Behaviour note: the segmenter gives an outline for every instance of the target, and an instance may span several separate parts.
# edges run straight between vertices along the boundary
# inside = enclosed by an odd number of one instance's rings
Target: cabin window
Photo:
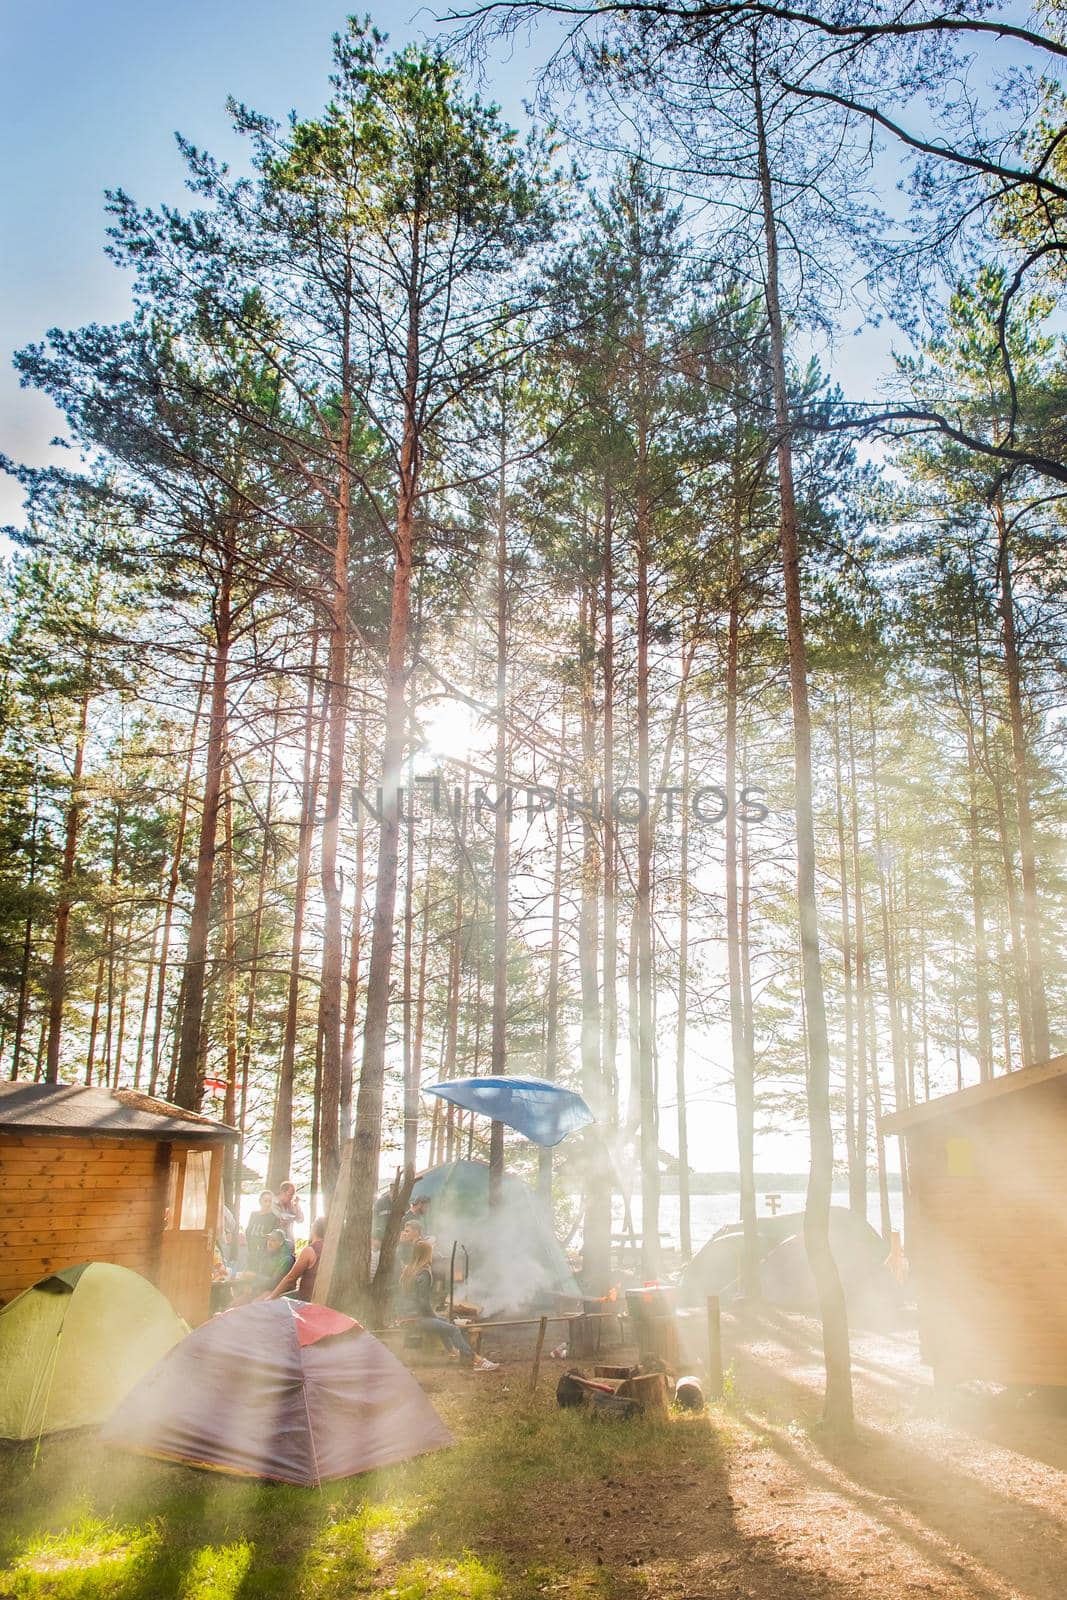
[[[946,1140],[946,1158],[947,1172],[950,1177],[968,1178],[975,1176],[974,1155],[972,1140],[966,1138],[954,1137]]]
[[[164,1217],[164,1227],[168,1229],[177,1228],[179,1224],[178,1214],[181,1203],[184,1162],[184,1153],[172,1158],[168,1171],[166,1199]]]
[[[211,1155],[209,1151],[190,1151],[186,1153],[185,1173],[180,1226],[183,1230],[204,1230],[207,1226],[207,1197]]]

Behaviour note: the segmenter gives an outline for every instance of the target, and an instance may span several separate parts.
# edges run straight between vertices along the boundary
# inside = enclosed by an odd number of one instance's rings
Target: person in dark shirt
[[[245,1228],[246,1258],[246,1269],[256,1277],[263,1269],[267,1253],[267,1239],[269,1234],[281,1226],[274,1204],[274,1194],[270,1191],[262,1191],[259,1200],[259,1209],[250,1216]]]
[[[287,1276],[294,1263],[293,1250],[282,1228],[276,1227],[267,1234],[258,1268],[237,1274],[235,1282],[235,1303],[242,1304],[270,1295],[278,1283]]]
[[[427,1235],[428,1231],[427,1224],[430,1201],[427,1196],[416,1196],[411,1201],[409,1207],[402,1220],[404,1228],[413,1223],[418,1226],[423,1235]]]
[[[401,1273],[401,1322],[440,1339],[449,1351],[451,1359],[459,1360],[460,1364],[478,1371],[494,1370],[497,1365],[476,1354],[460,1328],[435,1314],[432,1297],[432,1244],[424,1240],[415,1244],[411,1260]]]
[[[294,1252],[283,1227],[279,1227],[271,1231],[267,1238],[263,1267],[258,1280],[263,1289],[273,1290],[277,1283],[286,1277],[294,1265]]]

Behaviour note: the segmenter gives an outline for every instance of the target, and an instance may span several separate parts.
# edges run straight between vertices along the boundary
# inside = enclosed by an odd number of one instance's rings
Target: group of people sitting
[[[305,1301],[311,1301],[325,1236],[325,1217],[316,1218],[311,1224],[307,1242],[297,1252],[295,1238],[296,1224],[304,1222],[304,1213],[294,1184],[288,1181],[280,1186],[277,1195],[266,1189],[260,1195],[257,1210],[251,1213],[242,1236],[232,1215],[226,1214],[223,1239],[216,1251],[213,1289],[216,1310],[258,1299],[289,1295]]]
[[[326,1218],[318,1217],[311,1224],[307,1243],[296,1250],[296,1226],[304,1221],[304,1213],[294,1184],[287,1181],[277,1191],[264,1190],[242,1233],[231,1213],[226,1212],[223,1237],[216,1248],[213,1300],[216,1311],[255,1300],[290,1296],[306,1301],[312,1300],[325,1236]],[[462,1328],[438,1313],[434,1271],[434,1242],[426,1227],[430,1202],[424,1197],[416,1197],[404,1218],[398,1248],[400,1267],[396,1305],[397,1321],[415,1333],[435,1338],[445,1346],[450,1360],[476,1371],[494,1371],[497,1365],[476,1353]]]

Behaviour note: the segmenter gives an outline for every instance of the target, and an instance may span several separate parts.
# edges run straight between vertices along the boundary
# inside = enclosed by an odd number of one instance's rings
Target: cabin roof
[[[976,1085],[914,1105],[882,1117],[879,1124],[880,1132],[888,1134],[907,1133],[923,1123],[978,1108],[1003,1096],[1033,1088],[1067,1075],[1067,1053],[1046,1061],[1000,1075]]]
[[[15,1081],[0,1083],[0,1138],[4,1133],[152,1139],[160,1141],[201,1143],[239,1137],[237,1129],[132,1090],[119,1090],[63,1084]]]

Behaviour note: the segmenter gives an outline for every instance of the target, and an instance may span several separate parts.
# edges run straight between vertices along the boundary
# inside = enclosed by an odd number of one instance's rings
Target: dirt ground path
[[[914,1334],[855,1334],[854,1345],[858,1438],[840,1447],[821,1438],[817,1424],[821,1368],[816,1326],[805,1318],[770,1315],[724,1328],[729,1390],[720,1453],[697,1461],[680,1447],[676,1469],[658,1473],[656,1480],[588,1482],[541,1506],[543,1533],[525,1527],[500,1540],[512,1556],[564,1549],[581,1564],[593,1563],[656,1600],[816,1600],[894,1600],[929,1594],[952,1600],[1066,1600],[1067,1588],[1067,1417],[1029,1415],[994,1397],[959,1398],[947,1409],[934,1398],[928,1371],[919,1364]]]
[[[855,1444],[833,1447],[812,1428],[822,1374],[816,1328],[803,1319],[783,1317],[734,1331],[737,1409],[750,1438],[734,1460],[739,1533],[778,1538],[793,1558],[832,1582],[826,1593],[887,1596],[923,1594],[1062,1600],[1067,1589],[1067,1417],[1022,1411],[1001,1396],[970,1394],[935,1400],[929,1373],[919,1362],[913,1333],[855,1335],[854,1366],[859,1435]]]

